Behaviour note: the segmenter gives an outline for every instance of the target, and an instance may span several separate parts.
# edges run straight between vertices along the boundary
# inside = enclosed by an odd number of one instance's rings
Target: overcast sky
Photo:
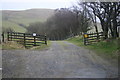
[[[65,8],[66,7],[67,8],[71,6],[77,2],[79,0],[3,0],[1,1],[0,2],[1,6],[2,5],[0,8],[0,9],[7,10],[22,10],[34,8],[48,8],[52,9],[61,8]]]

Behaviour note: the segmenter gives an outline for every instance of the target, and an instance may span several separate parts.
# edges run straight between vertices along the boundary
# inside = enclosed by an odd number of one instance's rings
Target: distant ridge
[[[0,17],[2,17],[2,22],[2,27],[10,27],[14,29],[15,31],[24,32],[26,31],[25,27],[27,27],[30,23],[39,22],[44,22],[45,21],[54,14],[54,9],[39,9],[35,8],[37,9],[33,9],[21,10],[0,10],[0,13],[2,13],[2,16],[0,14]]]

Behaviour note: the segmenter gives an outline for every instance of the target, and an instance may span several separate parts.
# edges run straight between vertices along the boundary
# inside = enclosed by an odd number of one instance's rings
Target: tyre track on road
[[[110,65],[109,66],[107,61],[103,62],[104,60],[89,50],[79,47],[71,43],[64,41],[52,41],[52,43],[49,49],[40,51],[38,50],[3,50],[3,77],[6,78],[100,78],[113,77],[117,77],[117,68]],[[114,71],[114,73],[109,75],[108,70],[111,70],[110,69]],[[107,67],[106,64],[108,65]],[[108,69],[106,68],[108,67]]]

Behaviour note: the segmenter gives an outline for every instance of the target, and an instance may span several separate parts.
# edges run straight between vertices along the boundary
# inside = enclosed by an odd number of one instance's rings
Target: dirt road
[[[3,53],[2,59],[3,57],[3,77],[6,78],[6,77],[9,78],[100,78],[113,77],[117,77],[117,67],[115,67],[110,63],[109,63],[98,56],[91,51],[77,46],[71,43],[64,41],[53,41],[52,44],[48,49],[40,51],[38,50],[35,51],[31,50],[3,50],[2,55]]]

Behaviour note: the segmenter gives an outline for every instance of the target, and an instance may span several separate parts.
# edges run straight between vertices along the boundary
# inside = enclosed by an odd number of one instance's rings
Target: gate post
[[[2,42],[4,42],[4,31],[2,34]]]
[[[9,32],[7,32],[7,37],[8,41],[10,41],[9,38]]]
[[[25,33],[23,34],[24,36],[24,45],[26,49],[26,44]]]
[[[86,33],[83,34],[84,40],[84,45],[87,45],[87,39],[88,41],[87,37],[88,39],[88,34]]]
[[[47,46],[47,37],[45,33],[45,43]]]
[[[33,46],[36,46],[36,38],[37,34],[35,33],[33,33],[34,42]]]
[[[32,36],[34,37],[34,46],[36,46],[36,36]]]

